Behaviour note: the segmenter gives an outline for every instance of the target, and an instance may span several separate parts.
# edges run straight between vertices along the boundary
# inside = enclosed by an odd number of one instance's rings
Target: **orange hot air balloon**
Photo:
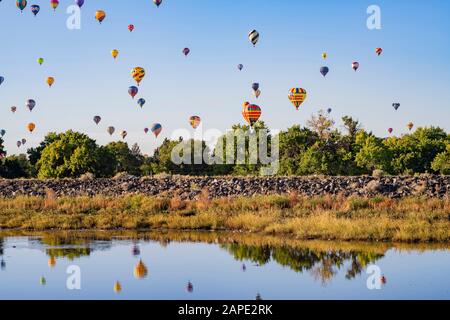
[[[135,266],[134,271],[134,275],[136,279],[141,279],[145,278],[148,274],[148,270],[145,264],[144,264],[141,259],[138,264]]]
[[[255,126],[254,125],[259,119],[262,113],[261,109],[258,105],[253,105],[247,102],[246,101],[243,105],[243,107],[242,114],[244,118],[251,127]]]
[[[31,134],[35,129],[36,127],[37,126],[33,123],[29,123],[27,126],[27,128]]]
[[[301,88],[292,88],[289,90],[289,94],[288,97],[297,110],[299,110],[300,107],[306,99],[307,97],[307,93],[305,89]]]
[[[48,87],[52,87],[53,83],[54,85],[55,79],[52,77],[48,77],[46,81],[46,83],[50,86]]]
[[[120,283],[120,282],[117,281],[114,285],[113,289],[115,293],[120,293],[122,291],[122,287]]]
[[[100,24],[101,24],[104,19],[105,19],[106,15],[107,14],[103,11],[101,10],[97,10],[95,15],[95,19],[98,20]]]
[[[382,54],[383,50],[382,48],[376,48],[375,51],[378,56],[380,56]]]

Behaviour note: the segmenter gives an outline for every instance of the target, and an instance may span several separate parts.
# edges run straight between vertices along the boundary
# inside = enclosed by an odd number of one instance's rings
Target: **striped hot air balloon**
[[[51,0],[50,2],[51,6],[54,10],[55,12],[56,10],[56,9],[59,5],[59,0]]]
[[[16,5],[21,11],[21,12],[25,9],[27,5],[27,1],[25,0],[18,0],[16,1]]]
[[[243,106],[242,114],[244,118],[251,127],[253,127],[256,122],[258,121],[261,116],[262,112],[260,107],[256,105],[245,102]]]
[[[192,127],[192,128],[197,129],[199,126],[201,122],[201,118],[198,116],[191,116],[189,120],[189,122]]]
[[[300,107],[302,103],[306,100],[307,96],[307,93],[305,89],[301,88],[294,88],[290,89],[288,97],[297,110],[299,110]]]
[[[146,74],[145,69],[141,67],[136,67],[132,69],[131,74],[133,78],[136,82],[139,87],[141,81],[142,81]]]
[[[383,50],[382,48],[376,48],[375,51],[378,56],[380,56],[382,54]]]
[[[254,46],[256,46],[256,45],[259,40],[259,35],[258,31],[254,30],[252,30],[249,34],[249,36],[248,34],[249,39]]]

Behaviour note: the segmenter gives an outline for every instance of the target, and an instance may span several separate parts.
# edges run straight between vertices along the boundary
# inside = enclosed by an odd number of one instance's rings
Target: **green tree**
[[[105,146],[108,151],[112,154],[115,159],[114,163],[116,167],[115,168],[115,173],[122,172],[126,172],[133,175],[140,175],[140,168],[143,162],[143,158],[137,145],[133,146],[133,150],[130,150],[127,143],[119,141],[120,142],[112,142]]]
[[[358,131],[356,138],[356,143],[359,147],[359,150],[356,156],[355,160],[358,166],[365,169],[370,173],[377,169],[382,170],[386,172],[390,172],[391,170],[390,166],[392,155],[388,147],[384,144],[383,139],[375,137],[372,133],[368,133],[364,131]]]
[[[438,172],[444,175],[450,175],[450,143],[448,143],[446,147],[446,151],[442,152],[443,153],[438,154],[432,163],[432,169],[436,172]]]
[[[6,158],[6,151],[4,149],[3,143],[4,143],[3,139],[0,137],[0,159],[4,158],[5,156]]]
[[[23,178],[27,178],[32,177],[33,169],[28,160],[26,155],[22,154],[17,156],[11,156],[1,159],[0,160],[0,177],[10,179]]]
[[[42,179],[51,178],[61,178],[70,177],[75,178],[85,173],[90,172],[96,175],[101,174],[100,162],[100,149],[94,140],[90,139],[87,135],[70,130],[60,134],[49,144],[42,150],[40,158],[36,164],[36,168],[38,172],[38,177]]]
[[[46,147],[52,143],[57,139],[58,139],[58,134],[53,132],[49,132],[45,137],[38,147],[34,148],[31,148],[27,150],[28,158],[31,164],[31,165],[35,166],[41,157],[42,152]]]

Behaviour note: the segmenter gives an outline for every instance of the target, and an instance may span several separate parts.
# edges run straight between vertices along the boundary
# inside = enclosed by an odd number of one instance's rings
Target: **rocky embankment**
[[[118,196],[130,194],[140,194],[152,196],[172,196],[177,195],[184,199],[194,199],[201,194],[207,194],[210,198],[259,195],[296,193],[300,195],[310,196],[329,195],[358,196],[373,196],[380,195],[395,198],[399,198],[411,196],[424,196],[432,198],[445,198],[449,196],[450,190],[450,176],[440,176],[425,175],[414,177],[387,177],[377,178],[365,176],[359,177],[285,177],[267,178],[223,177],[174,177],[156,178],[146,177],[142,178],[129,176],[111,179],[95,179],[89,180],[75,179],[53,180],[0,180],[0,198],[10,198],[20,196],[45,196],[49,191],[59,197],[64,196],[94,196],[98,195],[111,196]]]

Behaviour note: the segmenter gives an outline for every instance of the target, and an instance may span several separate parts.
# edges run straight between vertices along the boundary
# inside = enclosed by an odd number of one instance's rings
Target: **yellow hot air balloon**
[[[112,55],[115,60],[119,54],[119,51],[115,49],[111,51],[111,55]]]
[[[102,22],[105,18],[106,17],[106,13],[104,11],[100,10],[98,10],[95,15],[95,19],[99,21],[99,23],[103,23]]]
[[[50,86],[48,87],[52,87],[53,83],[54,85],[55,79],[52,77],[48,77],[46,81],[46,83]]]
[[[326,52],[325,51],[322,55],[322,57],[324,60],[327,59],[328,56]]]
[[[293,88],[291,89],[290,89],[288,97],[289,99],[296,108],[298,110],[302,103],[306,100],[307,94],[306,90],[302,88]]]
[[[113,287],[115,293],[120,293],[122,291],[122,287],[120,283],[120,282],[117,281],[114,285],[114,289]]]
[[[148,274],[148,270],[145,264],[144,264],[141,259],[138,264],[135,266],[134,271],[134,275],[136,279],[141,279],[145,278]]]
[[[35,129],[36,127],[37,126],[33,123],[29,123],[27,126],[27,128],[31,134]]]
[[[141,81],[142,81],[145,76],[146,73],[144,68],[140,67],[136,67],[132,69],[131,74],[133,78],[136,82],[139,87]]]
[[[48,261],[48,266],[53,268],[56,264],[56,261],[55,256],[54,258],[53,256],[49,258]]]

